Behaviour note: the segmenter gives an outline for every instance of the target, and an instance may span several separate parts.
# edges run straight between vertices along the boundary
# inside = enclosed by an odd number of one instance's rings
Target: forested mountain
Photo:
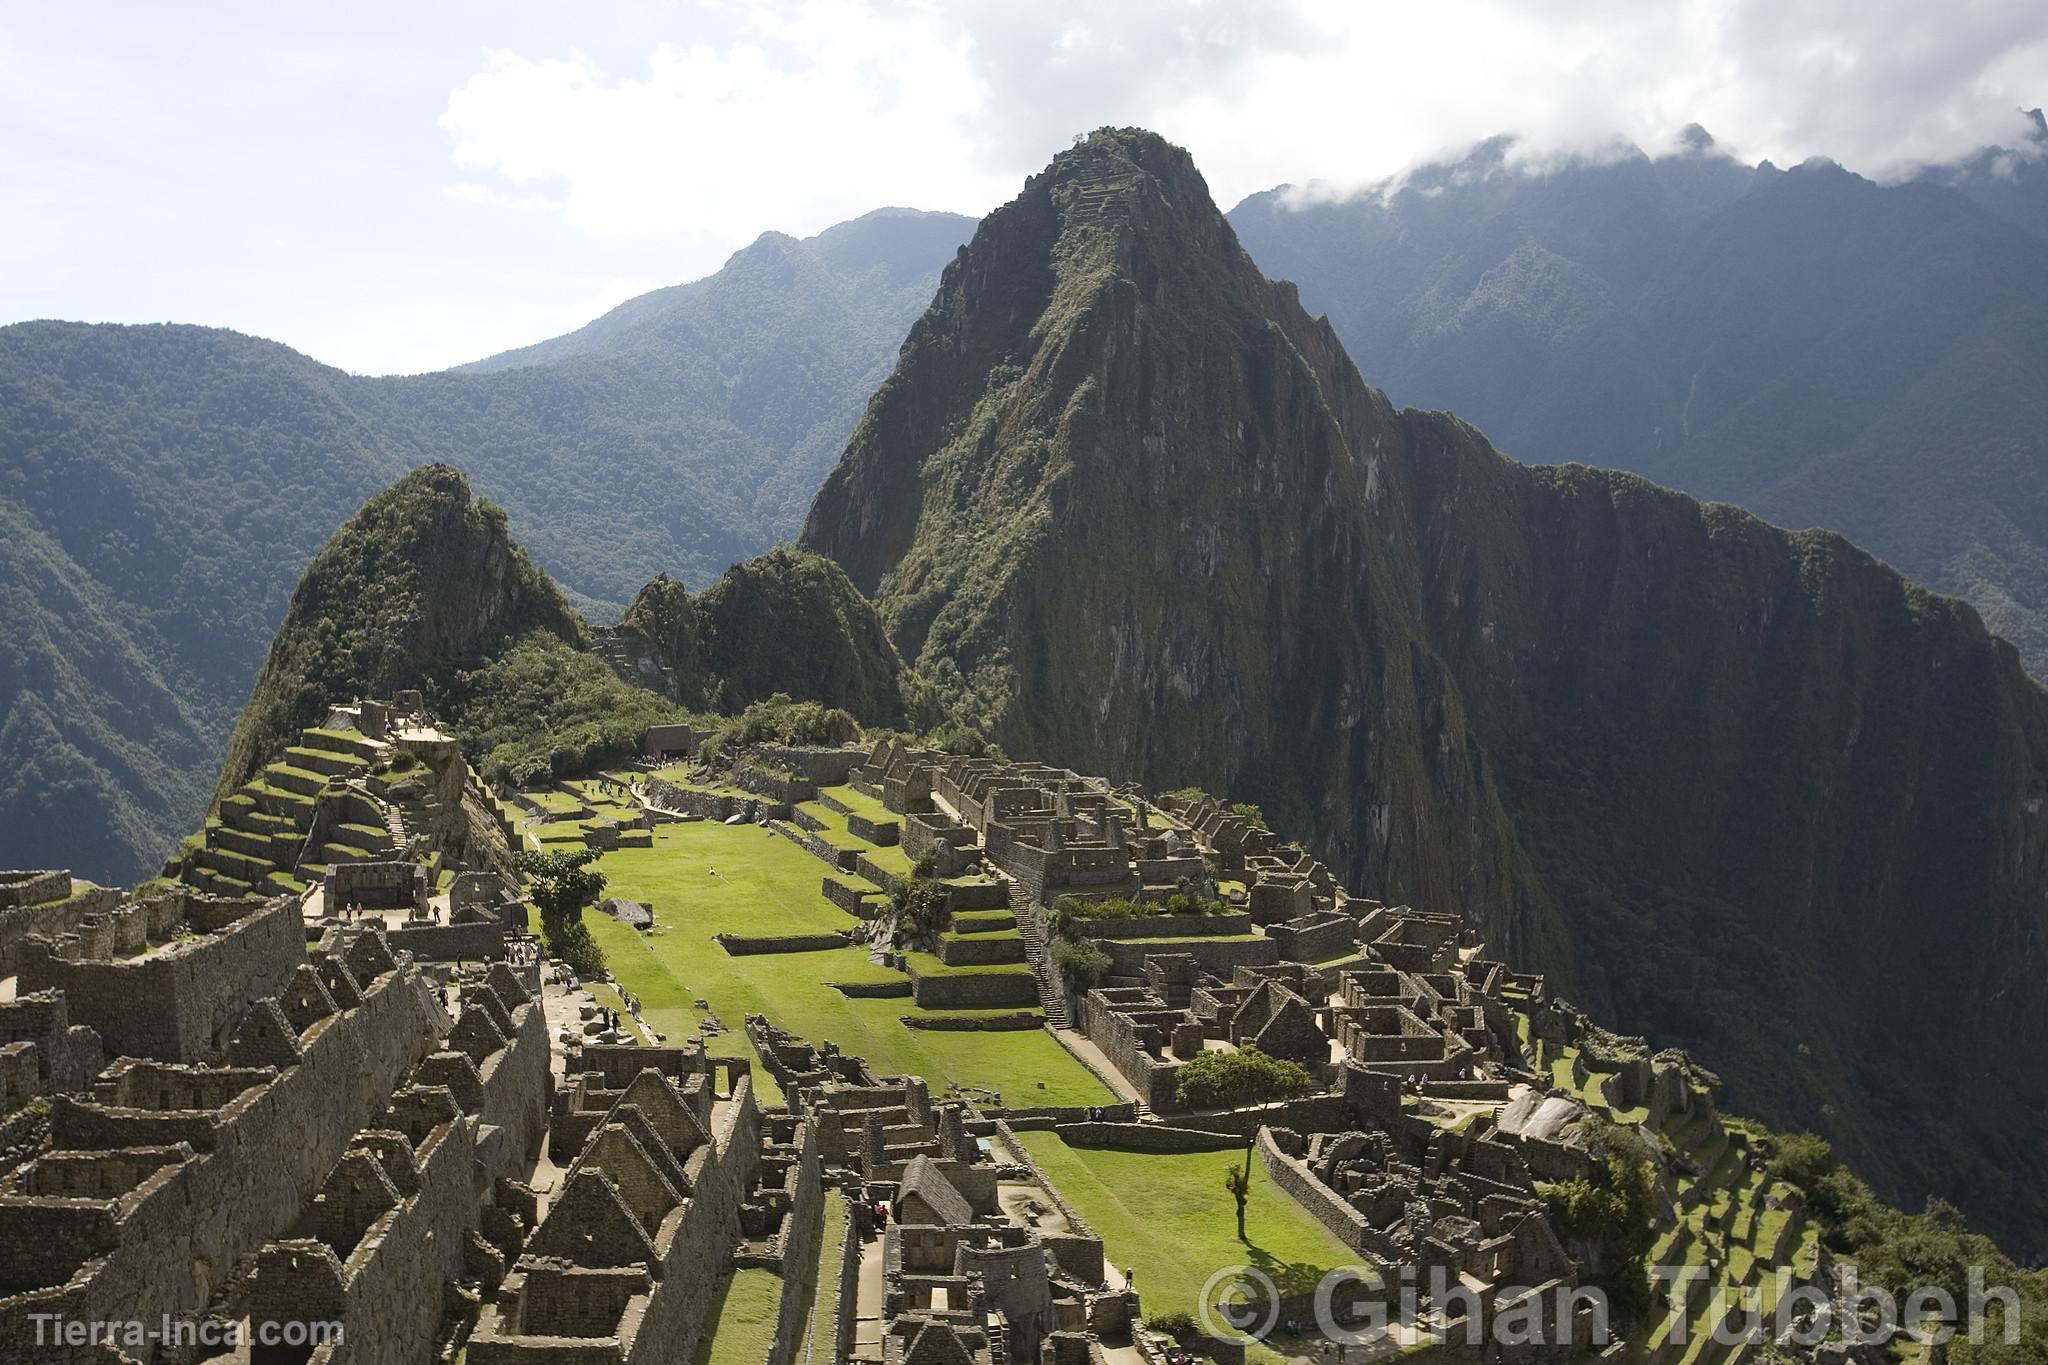
[[[1267,275],[1294,281],[1308,310],[1326,313],[1361,369],[1401,404],[1457,411],[1517,459],[1541,464],[1573,460],[1632,470],[1701,497],[1732,501],[1781,526],[1837,529],[1918,580],[1969,599],[2041,676],[2048,676],[2048,486],[2037,475],[2048,446],[2048,372],[2048,134],[2020,151],[1994,151],[1884,187],[1822,160],[1787,169],[1738,163],[1694,128],[1679,153],[1652,158],[1634,150],[1527,171],[1513,164],[1509,139],[1334,202],[1277,190],[1246,199],[1230,216],[1246,247]]]
[[[352,377],[276,344],[208,328],[35,322],[0,328],[0,547],[0,853],[0,866],[62,860],[88,876],[129,881],[144,874],[200,816],[223,748],[300,570],[333,528],[371,493],[414,466],[442,460],[465,471],[580,608],[612,615],[660,568],[698,585],[789,533],[971,221],[887,209],[802,241],[769,232],[708,279],[636,299],[580,332],[456,372],[407,378]]]
[[[1247,256],[1186,154],[1143,132],[1103,130],[1066,153],[980,225],[812,505],[802,538],[873,594],[901,655],[926,676],[963,690],[1009,751],[1169,789],[1190,783],[1258,803],[1364,893],[1467,914],[1499,950],[1624,1026],[1715,1059],[1734,1110],[1825,1132],[1895,1199],[1944,1195],[2026,1252],[2048,1222],[2048,881],[2048,697],[1966,604],[1919,589],[1834,534],[1787,532],[1614,471],[1514,464],[1458,417],[1397,408],[1364,383],[1333,330]],[[1775,180],[1790,195],[1832,186],[1836,172]]]

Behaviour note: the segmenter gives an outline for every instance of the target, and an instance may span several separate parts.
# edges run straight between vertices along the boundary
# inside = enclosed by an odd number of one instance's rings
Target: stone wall
[[[1322,962],[1342,955],[1357,947],[1357,925],[1348,916],[1335,915],[1324,918],[1299,920],[1267,926],[1266,932],[1278,946],[1282,956],[1295,961]]]
[[[878,910],[877,891],[874,887],[861,886],[832,875],[822,877],[822,892],[826,899],[853,915],[864,919],[872,917]]]
[[[646,800],[655,806],[713,821],[724,822],[736,814],[748,821],[787,818],[790,804],[783,801],[705,792],[682,787],[657,777],[649,776],[643,780],[642,787]]]
[[[854,768],[864,764],[869,752],[860,748],[791,746],[764,743],[753,746],[752,752],[771,767],[802,777],[819,786],[844,786]]]
[[[77,931],[87,916],[112,914],[120,903],[120,894],[110,889],[96,888],[64,899],[0,909],[0,976],[16,974],[20,969],[23,942],[32,935],[54,939]]]
[[[817,833],[788,822],[772,819],[768,825],[771,830],[789,839],[828,865],[842,872],[854,871],[858,858],[857,851],[838,848]]]
[[[479,1222],[473,1172],[475,1150],[468,1124],[449,1121],[429,1135],[411,1159],[418,1187],[370,1226],[342,1264],[343,1334],[332,1365],[425,1365],[434,1359],[434,1339],[444,1311],[444,1285],[463,1276],[466,1233]],[[305,1321],[307,1306],[296,1292],[282,1294],[265,1315],[280,1321]],[[250,1294],[257,1305],[265,1299],[261,1261]],[[406,1160],[402,1147],[391,1159]]]
[[[73,891],[72,875],[66,870],[0,871],[0,909],[35,906],[47,902],[69,898]]]
[[[23,994],[55,988],[64,992],[73,1021],[96,1029],[110,1054],[192,1062],[217,1056],[226,1045],[230,1028],[255,1001],[280,994],[297,969],[307,963],[304,925],[297,902],[282,899],[249,913],[207,937],[171,943],[144,958],[120,961],[70,961],[55,956],[56,945],[38,937],[24,942],[19,987]]]
[[[1099,918],[1075,916],[1076,937],[1101,937],[1118,939],[1185,938],[1224,935],[1249,935],[1252,927],[1251,915],[1241,912],[1227,912],[1215,914],[1156,914]]]
[[[842,930],[829,933],[772,937],[747,937],[723,933],[712,936],[728,954],[733,956],[821,951],[845,947],[851,943],[851,936]]]
[[[1172,940],[1140,940],[1136,941],[1096,940],[1097,944],[1111,957],[1111,974],[1129,977],[1142,976],[1147,956],[1159,953],[1185,954],[1194,958],[1203,970],[1227,978],[1237,966],[1269,966],[1279,960],[1279,946],[1272,940],[1258,935],[1218,941]]]
[[[381,1113],[399,1080],[433,1047],[445,1018],[418,972],[407,966],[366,984],[361,1003],[318,1020],[301,1034],[302,1058],[268,1083],[252,1086],[216,1114],[197,1114],[206,1146],[195,1159],[165,1169],[115,1229],[117,1239],[100,1261],[78,1264],[75,1274],[46,1248],[35,1260],[29,1285],[18,1267],[0,1293],[0,1359],[32,1359],[33,1312],[100,1320],[193,1316],[203,1308],[240,1259],[290,1229],[353,1138]],[[150,1112],[59,1098],[52,1116],[53,1138],[59,1148],[86,1149],[148,1145]],[[47,1201],[0,1191],[0,1248],[48,1213]]]
[[[899,842],[901,827],[897,820],[875,821],[856,812],[848,812],[846,819],[849,833],[875,846],[884,847],[895,845]]]
[[[810,1123],[798,1123],[798,1161],[791,1173],[790,1209],[783,1227],[782,1291],[778,1302],[776,1328],[765,1365],[793,1365],[806,1341],[811,1305],[822,1285],[821,1269],[824,1196],[822,1166],[815,1129]]]
[[[920,974],[913,969],[911,973],[914,999],[920,1008],[987,1008],[1033,1006],[1038,1003],[1037,983],[1029,968],[1021,966],[1016,972],[969,972],[953,974]]]
[[[388,930],[387,937],[393,951],[406,951],[421,961],[495,961],[503,957],[507,928],[503,922],[454,924],[416,923]]]
[[[1165,1153],[1194,1153],[1241,1149],[1244,1143],[1238,1135],[1157,1123],[1084,1121],[1056,1124],[1055,1131],[1071,1146]]]
[[[1305,1163],[1281,1150],[1274,1140],[1271,1127],[1261,1126],[1256,1139],[1256,1147],[1263,1166],[1278,1186],[1320,1222],[1344,1245],[1363,1254],[1374,1244],[1375,1239],[1365,1216],[1314,1175]]]

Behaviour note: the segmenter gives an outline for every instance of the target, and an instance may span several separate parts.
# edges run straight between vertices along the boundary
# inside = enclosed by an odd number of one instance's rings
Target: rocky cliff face
[[[1065,154],[987,221],[954,266],[812,507],[802,543],[837,559],[877,603],[901,654],[934,679],[958,682],[1010,750],[1166,786],[1195,781],[1265,805],[1368,893],[1464,909],[1511,955],[1662,1042],[1691,1044],[1728,1074],[1731,1106],[1826,1131],[1895,1198],[1945,1194],[2012,1238],[2040,1225],[2048,1157],[2023,1140],[2048,1114],[2048,925],[2041,798],[2048,785],[2048,700],[1966,606],[1920,592],[1836,537],[1785,533],[1619,474],[1513,465],[1453,417],[1396,410],[1361,380],[1327,325],[1252,267],[1185,154],[1146,133],[1103,131]]]
[[[465,476],[447,465],[419,467],[371,499],[340,528],[311,562],[296,589],[231,741],[218,791],[232,791],[303,727],[319,723],[328,705],[360,696],[387,697],[398,689],[426,687],[455,667],[477,662],[497,646],[529,631],[541,630],[575,644],[586,643],[585,628],[553,581],[511,540],[502,510],[472,496]]]

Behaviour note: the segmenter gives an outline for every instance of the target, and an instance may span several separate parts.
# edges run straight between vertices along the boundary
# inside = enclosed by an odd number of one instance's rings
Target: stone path
[[[855,1334],[849,1359],[878,1361],[883,1359],[882,1322],[885,1289],[884,1268],[884,1239],[873,1235],[862,1243],[857,1285]]]

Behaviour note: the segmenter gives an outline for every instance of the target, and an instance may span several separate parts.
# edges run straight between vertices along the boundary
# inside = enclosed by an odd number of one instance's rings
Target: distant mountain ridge
[[[1516,465],[1457,416],[1398,408],[1363,382],[1333,330],[1248,257],[1185,152],[1139,130],[1103,130],[1060,156],[979,227],[812,505],[802,539],[871,593],[906,663],[965,695],[1007,751],[1168,790],[1190,782],[1259,804],[1363,893],[1468,914],[1495,948],[1627,1028],[1715,1059],[1734,1110],[1826,1133],[1876,1184],[1910,1207],[1938,1193],[2026,1252],[2048,1220],[2048,1151],[2032,1140],[2048,1119],[2048,697],[1966,604],[1919,589],[1835,534],[1792,533],[1610,470]]]
[[[1575,461],[1631,470],[1698,496],[1734,502],[1781,526],[1837,529],[1920,581],[1971,600],[1994,630],[2014,642],[2037,676],[2048,676],[2048,489],[2035,474],[2048,451],[2048,128],[2036,111],[2032,145],[1995,150],[1882,187],[1820,159],[1790,169],[1740,164],[1694,128],[1675,153],[1652,158],[1635,149],[1524,171],[1504,137],[1349,198],[1302,202],[1285,189],[1250,196],[1229,215],[1247,249],[1268,275],[1295,281],[1307,309],[1326,313],[1360,368],[1400,403],[1456,411],[1516,458],[1535,463]]]
[[[971,220],[887,209],[804,240],[766,233],[712,277],[630,303],[581,332],[457,372],[381,380],[349,376],[275,343],[203,327],[27,323],[0,328],[0,525],[20,529],[0,547],[0,677],[0,866],[59,861],[104,881],[141,878],[198,819],[224,747],[302,566],[357,505],[413,467],[438,461],[456,465],[509,514],[515,532],[581,610],[613,616],[657,570],[699,585],[790,533]]]

